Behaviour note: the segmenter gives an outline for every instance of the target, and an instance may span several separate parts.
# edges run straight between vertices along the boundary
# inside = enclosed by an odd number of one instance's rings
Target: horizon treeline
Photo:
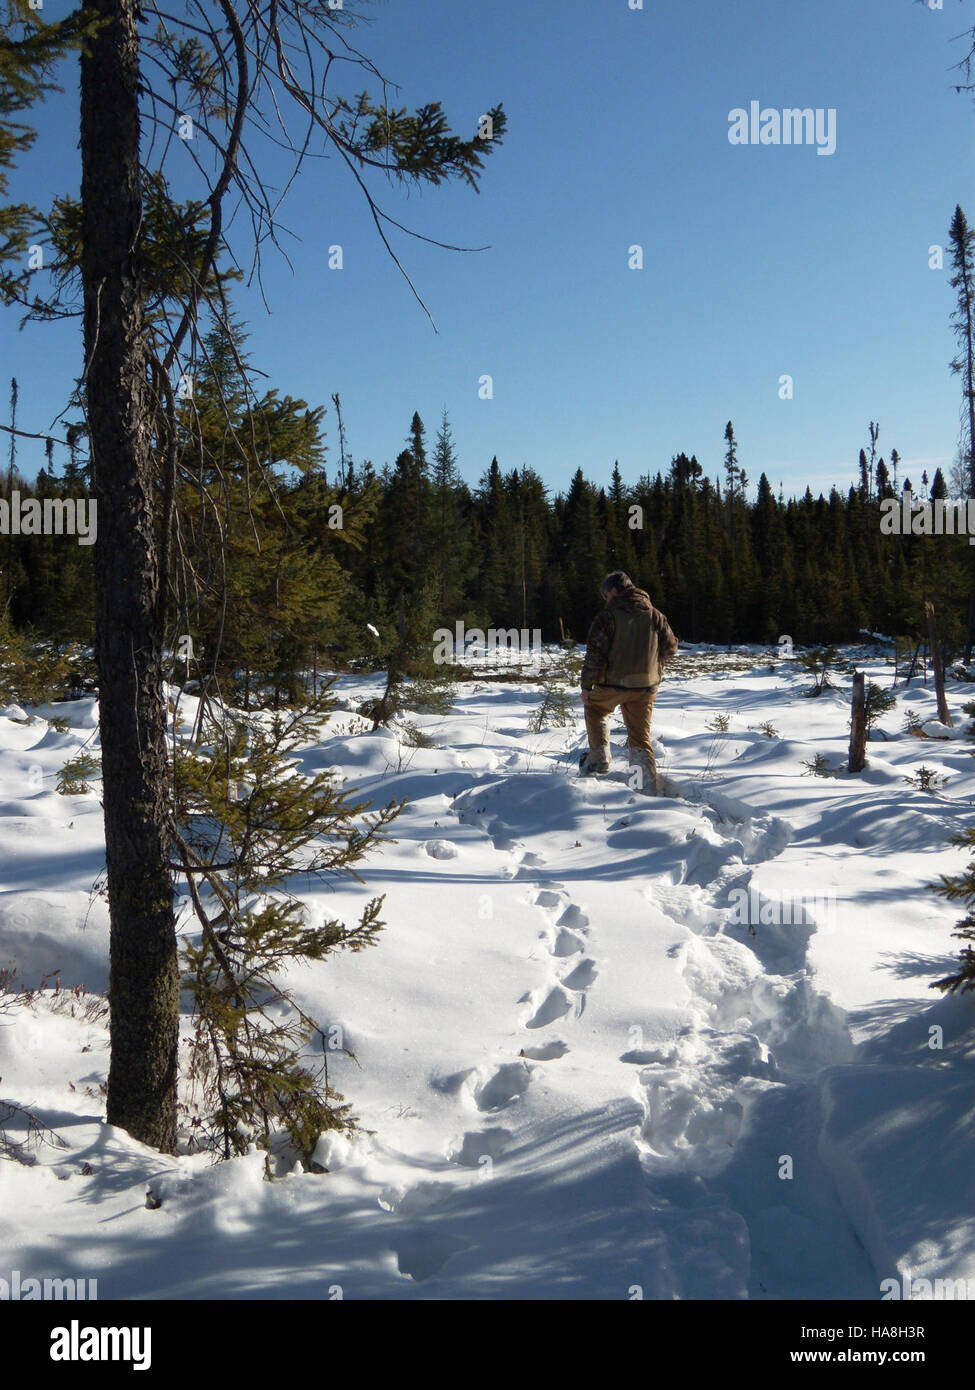
[[[898,477],[898,452],[877,458],[877,426],[870,424],[870,452],[860,451],[857,477],[845,492],[783,498],[762,473],[752,500],[731,422],[725,432],[724,478],[709,479],[694,454],[679,452],[664,467],[627,482],[617,465],[589,478],[579,468],[564,492],[553,492],[530,466],[504,468],[494,457],[473,488],[463,482],[446,410],[433,437],[416,413],[396,461],[379,470],[345,456],[326,469],[322,422],[325,411],[270,389],[258,400],[246,388],[239,348],[214,337],[183,412],[171,579],[172,640],[190,636],[194,661],[225,683],[274,687],[275,697],[296,698],[305,670],[381,664],[393,638],[429,652],[439,627],[540,629],[543,641],[582,640],[601,602],[598,587],[605,573],[620,567],[649,593],[684,642],[775,644],[783,634],[804,645],[852,642],[864,631],[921,640],[925,599],[934,603],[946,657],[954,658],[966,647],[973,554],[965,536],[884,535],[880,505],[912,482]],[[3,617],[14,629],[54,643],[93,642],[92,554],[70,536],[18,536],[0,535]],[[11,465],[0,484],[0,496],[79,497],[87,495],[87,470],[74,453],[59,476],[49,449],[47,465],[31,484]],[[941,469],[912,483],[917,500],[949,495]]]

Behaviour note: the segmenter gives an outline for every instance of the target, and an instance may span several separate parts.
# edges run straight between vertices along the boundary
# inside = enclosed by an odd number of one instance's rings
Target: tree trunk
[[[861,672],[854,673],[853,684],[851,730],[848,768],[851,773],[857,773],[863,770],[866,760],[866,741],[865,674]]]
[[[111,929],[109,989],[111,1040],[107,1119],[140,1141],[167,1152],[175,1150],[179,986],[169,852],[165,718],[162,688],[160,573],[156,532],[146,349],[137,248],[142,210],[139,146],[137,7],[133,0],[92,0],[91,9],[109,20],[81,59],[82,257],[87,409],[98,526],[95,554],[96,622],[108,891]]]
[[[944,680],[944,670],[937,633],[934,608],[932,602],[926,602],[925,607],[932,664],[933,668],[939,721],[948,727],[954,727],[946,700]]]

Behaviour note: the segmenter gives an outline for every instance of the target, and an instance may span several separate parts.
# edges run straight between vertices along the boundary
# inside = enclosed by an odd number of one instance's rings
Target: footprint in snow
[[[522,1055],[532,1060],[539,1061],[555,1060],[564,1056],[570,1050],[567,1044],[561,1040],[554,1040],[548,1043],[522,1049]]]
[[[542,1028],[566,1015],[572,1009],[572,999],[560,985],[556,985],[545,993],[539,1004],[535,1007],[524,1025],[528,1029]]]
[[[561,983],[570,989],[577,992],[586,989],[593,984],[598,975],[598,971],[595,963],[591,958],[587,958],[582,961],[567,975],[563,978]]]
[[[664,1064],[673,1060],[676,1055],[676,1049],[672,1046],[661,1046],[656,1048],[646,1049],[636,1049],[626,1052],[619,1057],[620,1062],[639,1065]]]
[[[586,914],[575,904],[569,904],[557,922],[557,926],[570,928],[581,931],[588,927],[590,920]]]
[[[501,820],[496,818],[489,822],[486,828],[487,834],[491,837],[495,849],[501,852],[513,852],[519,848],[518,842],[511,837],[508,826]]]
[[[439,1273],[448,1260],[457,1254],[471,1248],[469,1243],[440,1231],[432,1230],[421,1230],[403,1237],[394,1248],[399,1273],[409,1277],[418,1283]]]
[[[506,1107],[518,1100],[528,1087],[531,1081],[531,1070],[524,1061],[502,1064],[488,1080],[475,1086],[473,1094],[477,1108],[483,1112],[492,1112]]]
[[[403,1216],[410,1216],[429,1209],[441,1203],[452,1190],[449,1184],[442,1182],[424,1182],[410,1188],[390,1187],[383,1190],[378,1199],[379,1206],[387,1212]]]
[[[574,932],[565,928],[560,928],[552,948],[552,953],[558,957],[566,957],[583,950],[584,940]]]
[[[467,1131],[460,1141],[455,1141],[448,1149],[448,1157],[451,1162],[460,1166],[470,1168],[479,1168],[486,1157],[494,1161],[500,1158],[512,1139],[512,1132],[501,1127],[493,1127],[482,1130]]]
[[[554,909],[561,905],[561,896],[558,892],[547,889],[538,892],[534,899],[534,905],[540,908],[547,909]]]

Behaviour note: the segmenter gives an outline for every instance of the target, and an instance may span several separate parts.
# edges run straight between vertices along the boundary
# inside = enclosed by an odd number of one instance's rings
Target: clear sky
[[[413,194],[378,180],[371,186],[387,211],[425,235],[490,250],[459,256],[395,234],[395,245],[436,320],[436,334],[379,242],[360,193],[339,161],[311,160],[283,207],[291,266],[271,248],[262,263],[269,316],[255,289],[235,292],[235,309],[248,322],[252,360],[280,390],[326,406],[330,467],[338,457],[331,393],[340,391],[349,450],[378,467],[396,458],[416,409],[433,435],[447,406],[464,478],[473,484],[496,453],[503,468],[531,464],[555,491],[565,490],[576,467],[603,483],[618,458],[625,480],[666,469],[673,453],[694,451],[710,476],[720,472],[725,422],[732,419],[751,484],[764,472],[788,494],[850,484],[870,420],[880,421],[880,453],[897,447],[916,486],[922,469],[950,465],[957,449],[960,383],[952,374],[950,269],[930,270],[928,247],[943,244],[956,202],[975,220],[975,105],[952,88],[967,45],[954,39],[975,23],[973,0],[945,0],[941,11],[905,0],[645,0],[642,10],[618,0],[379,0],[366,6],[356,42],[399,87],[398,105],[441,99],[455,129],[467,134],[487,107],[502,101],[510,122],[505,141],[487,162],[480,195],[457,184]],[[0,315],[4,386],[14,373],[20,384],[19,426],[47,430],[81,370],[80,323],[18,327],[17,310]],[[64,71],[65,92],[36,112],[41,134],[12,191],[38,203],[79,186],[76,82],[73,64]],[[835,109],[836,153],[820,156],[815,145],[732,145],[728,113],[754,101],[766,108]],[[247,227],[242,219],[231,229],[234,249],[247,258]],[[32,476],[41,452],[22,444],[18,465]],[[344,269],[328,270],[327,247],[343,246]],[[629,269],[629,247],[643,246],[644,269]],[[494,399],[479,399],[478,380],[493,377]],[[780,400],[779,378],[793,377],[794,399]],[[61,13],[60,0],[47,0],[45,16]]]

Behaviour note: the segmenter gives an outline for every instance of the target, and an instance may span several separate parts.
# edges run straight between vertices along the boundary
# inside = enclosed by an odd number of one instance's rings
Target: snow
[[[301,759],[306,774],[331,767],[376,804],[408,798],[391,842],[359,868],[364,882],[302,889],[311,917],[354,919],[368,898],[383,892],[386,927],[375,948],[293,971],[287,983],[333,1041],[329,1077],[360,1118],[356,1135],[323,1135],[310,1170],[290,1164],[268,1183],[260,1152],[215,1165],[206,1154],[157,1155],[104,1122],[108,940],[99,791],[67,798],[54,789],[63,762],[97,739],[93,701],[0,714],[0,965],[17,971],[0,1004],[0,1100],[29,1109],[46,1128],[19,1156],[0,1163],[0,1272],[97,1278],[100,1298],[876,1299],[884,1279],[975,1279],[975,1170],[972,1128],[973,1000],[930,990],[958,958],[952,928],[960,912],[927,886],[966,862],[949,835],[974,823],[975,767],[962,708],[973,687],[948,681],[955,730],[938,724],[933,688],[915,679],[884,718],[861,777],[846,775],[850,670],[817,700],[803,697],[811,681],[778,651],[689,649],[661,687],[653,735],[671,797],[646,798],[627,786],[622,726],[614,725],[614,772],[607,778],[576,777],[583,723],[529,735],[526,724],[542,695],[528,680],[461,684],[450,716],[410,715],[436,745],[418,750],[347,712],[381,691],[381,676],[338,678],[338,708]],[[871,649],[843,652],[884,687],[894,674],[886,658]],[[922,764],[949,778],[936,795],[906,784]],[[836,775],[812,777],[802,765],[823,752]],[[904,733],[907,708],[918,710],[926,738]],[[16,1115],[0,1124],[10,1138],[27,1140]],[[68,719],[71,731],[57,734],[43,715]]]

